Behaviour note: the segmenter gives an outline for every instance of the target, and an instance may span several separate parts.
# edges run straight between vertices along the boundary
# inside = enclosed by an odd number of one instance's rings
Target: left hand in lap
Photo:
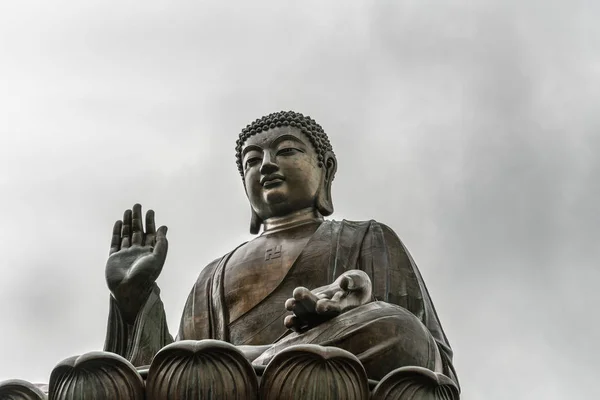
[[[299,332],[303,332],[351,309],[366,304],[372,300],[372,285],[370,279],[366,273],[360,270],[349,270],[338,277],[332,284],[311,290],[304,287],[297,287],[293,293],[293,297],[288,299],[285,304],[286,309],[294,313],[285,318],[284,323],[287,328]]]

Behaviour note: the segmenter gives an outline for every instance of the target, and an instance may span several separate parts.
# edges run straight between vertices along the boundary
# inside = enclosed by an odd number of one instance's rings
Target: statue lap
[[[291,346],[301,344],[314,344],[341,348],[357,356],[365,368],[369,378],[379,380],[393,369],[402,366],[412,366],[423,367],[436,372],[442,372],[442,364],[437,344],[425,326],[410,312],[399,306],[383,302],[372,302],[349,311],[303,333],[293,333],[278,341],[252,363],[266,366],[271,359],[283,350]]]

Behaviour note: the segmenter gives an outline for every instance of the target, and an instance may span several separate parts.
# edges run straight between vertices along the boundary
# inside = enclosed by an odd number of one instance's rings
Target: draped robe
[[[238,345],[258,345],[273,344],[270,353],[294,343],[311,343],[344,347],[359,357],[373,379],[380,379],[382,374],[405,365],[411,358],[409,345],[435,347],[435,356],[430,349],[425,349],[424,366],[434,370],[438,364],[440,371],[458,383],[452,363],[452,352],[424,282],[409,252],[394,232],[388,227],[375,221],[324,221],[312,236],[283,279],[266,297],[243,315],[230,324],[224,293],[224,277],[228,262],[235,250],[214,261],[202,270],[185,304],[177,340],[219,339]],[[349,311],[302,334],[293,333],[284,327],[283,320],[287,312],[283,305],[297,286],[304,286],[311,289],[330,284],[344,272],[358,268],[369,275],[373,286],[373,302]],[[132,326],[128,325],[122,317],[116,301],[111,297],[107,335],[105,350],[117,353],[127,358],[135,365],[149,364],[154,354],[173,340],[168,331],[159,289],[156,285]],[[391,340],[381,340],[383,331],[392,335]],[[269,358],[264,355],[258,361],[267,362]],[[340,334],[340,327],[347,327]]]

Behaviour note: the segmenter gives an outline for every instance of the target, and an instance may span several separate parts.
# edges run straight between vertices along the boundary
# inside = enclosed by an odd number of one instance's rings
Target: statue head
[[[322,216],[327,216],[333,213],[333,205],[331,195],[331,186],[337,167],[337,162],[328,138],[321,126],[311,118],[295,112],[290,111],[274,113],[260,118],[242,130],[237,141],[236,152],[238,169],[243,179],[246,192],[252,209],[251,232],[257,234],[263,221],[275,217],[282,217],[298,211],[311,208]]]

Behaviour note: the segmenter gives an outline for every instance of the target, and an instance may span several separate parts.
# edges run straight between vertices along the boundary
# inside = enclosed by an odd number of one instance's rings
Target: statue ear
[[[323,175],[320,188],[316,200],[316,207],[322,216],[328,216],[332,214],[334,210],[331,193],[331,188],[334,177],[337,170],[337,163],[335,156],[332,152],[326,152],[323,164],[325,171]]]
[[[253,234],[258,234],[260,230],[261,226],[263,222],[262,220],[254,210],[251,206],[251,212],[250,233]]]

